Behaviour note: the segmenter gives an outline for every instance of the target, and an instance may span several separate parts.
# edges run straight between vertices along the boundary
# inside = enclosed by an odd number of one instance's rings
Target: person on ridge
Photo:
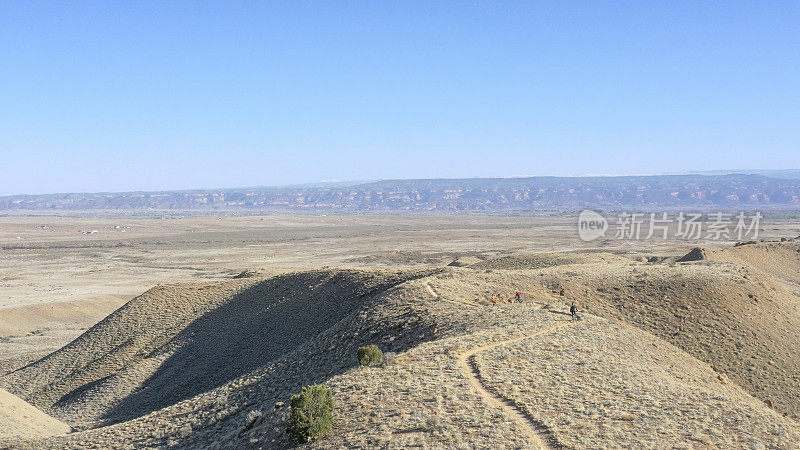
[[[515,300],[516,302],[520,302],[521,300],[521,293],[517,291],[516,293],[515,291]]]
[[[577,308],[573,302],[571,305],[570,309],[570,313],[572,321],[577,321],[578,319],[577,312]]]

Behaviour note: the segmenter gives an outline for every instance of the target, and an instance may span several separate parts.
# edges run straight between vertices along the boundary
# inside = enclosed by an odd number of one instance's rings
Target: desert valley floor
[[[319,383],[332,388],[336,409],[333,433],[306,446],[320,448],[800,448],[800,225],[795,217],[765,219],[760,242],[653,240],[578,240],[575,217],[555,215],[423,215],[188,217],[142,218],[109,215],[89,217],[20,216],[0,218],[0,448],[280,448],[290,446],[285,433],[289,398],[304,385]],[[356,348],[376,343],[387,356],[380,367],[357,367]],[[582,320],[572,322],[567,310],[575,302]],[[517,290],[523,295],[520,302],[509,301]]]

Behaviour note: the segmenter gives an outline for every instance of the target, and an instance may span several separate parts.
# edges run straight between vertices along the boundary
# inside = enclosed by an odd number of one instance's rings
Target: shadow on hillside
[[[397,277],[376,277],[368,274],[340,272],[334,274],[326,272],[310,272],[271,278],[240,292],[220,307],[203,315],[177,335],[162,349],[156,350],[151,356],[178,348],[134,393],[123,399],[103,418],[111,423],[132,419],[210,390],[267,364],[291,351],[348,316],[369,298],[404,280]]]

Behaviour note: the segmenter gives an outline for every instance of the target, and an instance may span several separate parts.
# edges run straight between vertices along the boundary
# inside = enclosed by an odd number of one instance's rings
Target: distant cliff
[[[413,211],[441,211],[446,212],[469,211],[512,211],[596,208],[600,209],[705,207],[740,208],[800,206],[800,180],[771,178],[759,175],[729,174],[725,175],[684,175],[605,177],[552,177],[391,180],[345,186],[271,187],[184,191],[23,195],[0,197],[0,210],[144,210],[208,210],[247,209],[271,211],[392,212]]]

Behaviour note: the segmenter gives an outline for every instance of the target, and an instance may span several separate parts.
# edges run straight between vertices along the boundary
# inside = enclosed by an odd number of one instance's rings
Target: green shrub
[[[328,434],[333,428],[333,410],[334,406],[331,389],[321,385],[310,385],[302,388],[300,393],[292,396],[290,404],[290,413],[287,431],[291,440],[296,443],[304,443],[321,438]]]
[[[358,362],[362,366],[368,366],[380,364],[383,358],[383,353],[375,344],[370,345],[358,348],[357,353]]]

